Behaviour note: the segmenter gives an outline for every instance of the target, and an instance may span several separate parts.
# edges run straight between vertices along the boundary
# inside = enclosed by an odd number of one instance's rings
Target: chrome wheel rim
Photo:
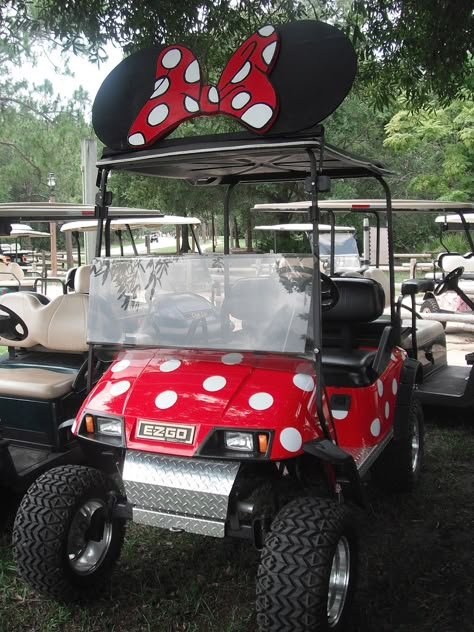
[[[105,502],[99,499],[90,499],[81,506],[73,517],[67,543],[67,554],[70,566],[78,575],[88,575],[92,573],[100,566],[108,552],[111,543],[113,526],[111,520],[101,516],[96,512],[102,512],[106,515],[107,508]],[[95,540],[90,537],[91,528],[96,528],[102,527],[101,539]]]
[[[346,537],[342,536],[338,541],[332,562],[329,583],[327,609],[328,623],[330,627],[336,626],[340,620],[343,612],[349,587],[350,579],[350,548],[349,543]]]
[[[412,472],[415,473],[418,467],[419,462],[420,446],[419,425],[418,420],[416,417],[411,425],[411,458]]]

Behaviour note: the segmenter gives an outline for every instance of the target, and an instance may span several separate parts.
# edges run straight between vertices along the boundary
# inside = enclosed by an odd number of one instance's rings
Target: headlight
[[[245,432],[225,431],[224,434],[224,444],[226,448],[246,452],[254,452],[254,439],[252,433]]]
[[[100,417],[96,417],[96,431],[97,433],[115,436],[122,436],[122,420],[115,418]]]
[[[107,416],[89,412],[85,412],[78,427],[78,435],[91,440],[108,443],[115,445],[122,445],[124,428],[124,421],[122,417]],[[106,441],[105,436],[111,438]]]

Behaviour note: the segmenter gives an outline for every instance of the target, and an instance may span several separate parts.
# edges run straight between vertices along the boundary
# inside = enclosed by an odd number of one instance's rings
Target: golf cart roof
[[[466,225],[470,229],[474,227],[474,213],[463,213],[461,218],[460,214],[453,213],[437,216],[434,222],[443,224],[445,229],[450,230],[462,230]]]
[[[11,226],[11,231],[9,235],[2,235],[2,239],[14,239],[24,237],[31,237],[29,238],[38,237],[49,237],[51,233],[40,231],[34,230],[31,226],[24,224],[20,224],[12,223]]]
[[[111,221],[111,229],[116,231],[121,230],[125,230],[128,226],[131,228],[157,228],[161,226],[192,225],[196,225],[202,223],[199,219],[194,217],[176,216],[163,216],[152,218],[127,218]],[[97,227],[97,220],[84,220],[69,222],[60,227],[62,232],[79,231],[85,232],[88,231],[95,231]]]
[[[241,182],[279,181],[305,179],[310,173],[310,162],[308,151],[313,151],[319,162],[319,152],[323,146],[322,174],[336,178],[352,178],[390,174],[381,162],[368,160],[323,143],[320,127],[311,133],[299,134],[289,138],[257,138],[247,133],[236,133],[166,140],[151,150],[120,152],[106,149],[101,160],[97,162],[98,167],[115,170],[121,170],[140,174],[182,179],[198,185],[234,184]]]
[[[0,219],[12,220],[13,219],[26,219],[30,221],[55,221],[79,219],[86,217],[94,217],[95,213],[95,205],[64,203],[30,202],[15,202],[13,203],[0,203]],[[145,217],[148,216],[156,217],[162,214],[160,211],[155,209],[150,209],[119,207],[109,207],[109,217],[114,218],[128,217],[132,215]]]
[[[420,200],[392,199],[392,209],[395,211],[418,212],[440,211],[445,210],[453,211],[460,210],[474,210],[474,203],[468,202],[452,202],[429,200]],[[349,199],[347,200],[322,200],[318,201],[318,207],[324,210],[363,212],[370,210],[385,210],[387,205],[385,199]],[[308,200],[283,203],[275,203],[255,204],[251,211],[266,212],[306,212],[312,203]]]
[[[314,226],[310,223],[286,223],[288,224],[264,225],[255,226],[254,230],[277,232],[307,231],[311,232]],[[350,226],[334,226],[334,230],[337,232],[355,232],[355,228]],[[319,224],[319,232],[329,232],[332,230],[332,226],[328,224]]]

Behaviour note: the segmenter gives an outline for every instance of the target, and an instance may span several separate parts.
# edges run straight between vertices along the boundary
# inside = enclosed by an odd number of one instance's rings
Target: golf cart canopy
[[[24,224],[20,224],[13,223],[11,226],[11,231],[9,235],[2,236],[2,238],[6,238],[15,239],[25,237],[49,237],[50,233],[33,229],[31,226]]]
[[[452,202],[429,200],[418,200],[392,199],[391,204],[393,211],[417,212],[441,211],[445,210],[451,212],[467,210],[474,210],[474,204],[469,202]],[[386,199],[350,199],[346,200],[319,200],[318,205],[321,210],[327,210],[347,212],[360,212],[386,210],[387,204]],[[280,203],[267,203],[254,205],[251,211],[262,212],[277,212],[296,213],[307,212],[312,204],[309,200]]]
[[[474,213],[465,213],[459,214],[451,213],[436,217],[435,222],[443,225],[442,228],[444,230],[449,230],[458,231],[467,229],[470,230],[474,229]],[[471,209],[474,209],[474,205],[471,205]]]
[[[198,218],[181,216],[164,216],[156,218],[137,218],[137,217],[112,220],[110,224],[111,230],[117,231],[122,230],[126,230],[128,227],[133,228],[147,228],[154,229],[160,226],[198,225],[202,222]],[[85,220],[69,222],[60,227],[62,232],[80,231],[78,232],[96,231],[97,227],[97,220]]]
[[[310,223],[285,223],[287,224],[263,225],[254,226],[254,230],[259,230],[271,232],[282,232],[305,231],[311,232],[314,226]],[[356,228],[348,226],[332,226],[328,224],[319,224],[319,232],[331,232],[333,229],[337,232],[349,232],[354,233]]]
[[[25,219],[31,221],[59,221],[79,219],[87,217],[94,217],[95,213],[95,205],[37,202],[15,202],[13,203],[0,203],[0,221],[22,220]],[[161,212],[153,209],[130,208],[124,207],[109,207],[109,218],[116,218],[128,217],[130,215],[146,217],[148,216],[157,217]]]
[[[241,182],[258,182],[302,180],[310,174],[310,163],[309,152],[313,152],[318,160],[322,150],[322,174],[334,178],[355,178],[389,174],[381,162],[368,160],[324,143],[321,127],[313,132],[290,138],[258,138],[242,133],[168,140],[151,150],[128,152],[115,152],[106,149],[101,160],[97,162],[98,167],[110,170],[121,170],[146,175],[183,179],[197,185],[235,184]]]

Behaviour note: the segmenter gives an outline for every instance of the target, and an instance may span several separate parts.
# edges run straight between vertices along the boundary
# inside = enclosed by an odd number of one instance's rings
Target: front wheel
[[[124,538],[125,524],[123,520],[111,517],[113,498],[117,493],[111,480],[98,470],[81,466],[61,466],[47,472],[37,479],[25,495],[20,505],[14,524],[13,537],[16,561],[19,574],[34,590],[51,597],[68,600],[90,595],[108,578],[115,562],[119,557]]]
[[[358,546],[356,530],[352,513],[347,506],[330,499],[308,497],[295,499],[286,505],[276,516],[263,550],[257,578],[257,621],[260,632],[341,632],[346,629],[351,616],[358,561]]]

